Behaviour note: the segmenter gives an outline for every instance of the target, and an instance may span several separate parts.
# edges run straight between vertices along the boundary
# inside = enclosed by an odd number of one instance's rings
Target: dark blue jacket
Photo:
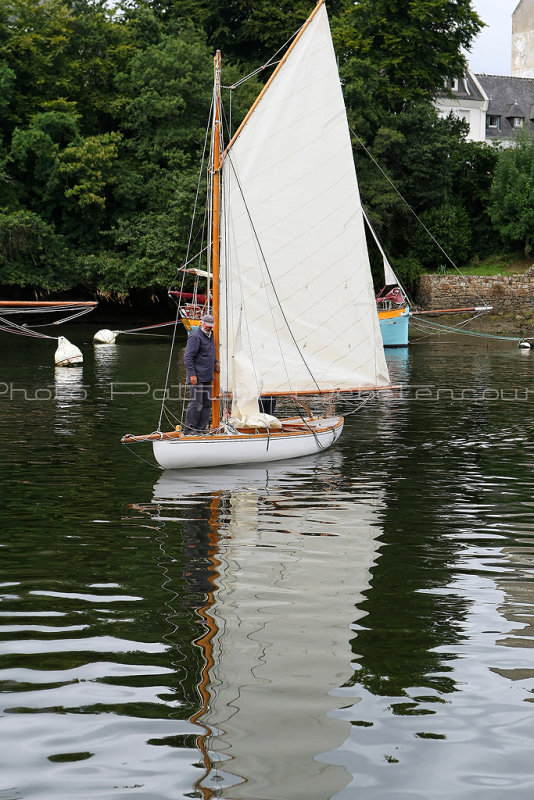
[[[187,379],[189,380],[191,375],[196,375],[198,382],[209,383],[213,381],[214,368],[217,361],[215,350],[214,335],[208,336],[199,326],[194,328],[189,334],[184,355],[184,360],[187,371]]]

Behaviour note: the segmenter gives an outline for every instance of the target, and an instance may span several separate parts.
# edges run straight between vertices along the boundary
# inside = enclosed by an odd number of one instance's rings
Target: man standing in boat
[[[219,364],[216,356],[213,329],[215,324],[214,317],[208,314],[202,317],[199,326],[193,328],[188,338],[184,356],[184,360],[187,371],[187,379],[190,386],[190,400],[186,414],[184,433],[189,433],[206,430],[210,418],[212,398],[212,387],[214,372],[219,372]]]

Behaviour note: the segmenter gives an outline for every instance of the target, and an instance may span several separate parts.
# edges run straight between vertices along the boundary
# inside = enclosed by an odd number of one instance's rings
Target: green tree
[[[95,135],[115,130],[121,98],[116,89],[115,80],[117,73],[125,69],[138,48],[135,23],[118,3],[110,3],[105,0],[69,0],[72,12],[70,37],[66,55],[72,76],[73,93],[68,99],[75,99],[82,112],[80,127],[82,134]]]
[[[437,267],[443,260],[443,254],[432,238],[436,239],[453,260],[465,260],[471,252],[466,227],[469,213],[464,200],[462,166],[463,162],[465,123],[451,117],[442,120],[430,105],[420,104],[394,116],[377,131],[372,147],[372,159],[370,151],[357,141],[356,160],[359,175],[362,200],[368,211],[372,223],[393,261],[397,258],[415,259],[425,269]],[[425,224],[432,236],[425,231]]]
[[[121,147],[122,159],[118,183],[114,191],[118,209],[110,234],[106,239],[108,250],[121,254],[120,269],[115,269],[117,262],[106,260],[96,281],[113,279],[113,289],[124,291],[134,286],[170,285],[185,256],[210,111],[213,82],[213,54],[205,43],[203,34],[196,32],[190,24],[185,25],[180,36],[165,33],[152,37],[158,40],[139,51],[130,63],[128,72],[117,75],[117,85],[124,100],[121,115],[121,126],[125,136]],[[236,121],[241,118],[259,87],[252,81],[236,94],[233,109]],[[228,65],[224,71],[224,82],[231,84],[239,74]]]
[[[75,198],[78,205],[83,208],[94,206],[103,209],[106,204],[105,191],[108,184],[113,181],[112,167],[118,151],[117,145],[122,138],[120,133],[112,133],[86,137],[70,144],[59,154],[58,170],[60,175],[65,175],[67,182],[64,192],[66,198]]]
[[[111,4],[104,0],[0,0],[0,203],[2,207],[2,268],[6,281],[48,286],[84,281],[102,291],[126,292],[133,288],[169,285],[185,256],[211,102],[213,52],[223,50],[223,84],[232,85],[277,52],[306,19],[316,0],[283,0],[274,7],[270,0],[126,0]],[[354,142],[362,198],[389,252],[409,275],[416,275],[422,264],[437,265],[439,261],[415,236],[416,220],[399,198],[397,188],[428,225],[450,242],[452,229],[470,217],[476,246],[490,248],[495,241],[485,206],[493,168],[494,151],[465,141],[465,126],[454,120],[438,120],[430,101],[447,76],[459,74],[464,62],[459,48],[467,46],[482,24],[464,0],[330,0],[328,8]],[[227,121],[228,139],[255,97],[268,71],[232,90],[232,119]],[[397,189],[390,185],[364,152],[362,143],[372,152]],[[468,243],[450,245],[463,254]]]
[[[72,241],[74,230],[86,240],[98,233],[106,204],[106,194],[114,180],[114,170],[121,134],[114,132],[85,137],[80,135],[78,125],[79,115],[71,109],[63,111],[49,111],[36,114],[28,127],[14,129],[10,154],[11,178],[19,183],[19,201],[56,226],[58,232],[67,235]]]
[[[0,56],[15,75],[10,116],[14,124],[25,125],[45,100],[75,95],[74,77],[76,73],[70,66],[67,55],[72,31],[72,10],[61,0],[0,0]]]
[[[42,216],[47,217],[52,221],[55,214],[56,206],[61,196],[58,180],[57,167],[57,160],[60,149],[78,136],[77,115],[66,112],[46,112],[36,114],[29,125],[15,128],[11,142],[8,166],[11,180],[17,184],[18,204],[26,206]]]
[[[347,3],[343,11],[333,23],[336,44],[342,58],[354,55],[361,59],[369,59],[380,77],[374,101],[393,112],[397,112],[422,99],[431,100],[443,87],[446,77],[456,77],[465,71],[466,63],[462,48],[468,49],[483,24],[471,5],[471,0],[360,0],[356,3]]]
[[[496,252],[503,246],[498,233],[494,228],[489,213],[490,195],[493,176],[498,157],[498,150],[493,146],[484,142],[462,141],[459,147],[454,149],[452,155],[454,160],[455,180],[455,191],[456,199],[462,204],[466,211],[470,222],[471,234],[471,255],[478,255],[482,258]]]
[[[269,0],[156,0],[155,5],[158,14],[167,19],[182,20],[192,20],[197,28],[204,30],[208,44],[215,50],[220,48],[225,61],[239,61],[248,63],[251,67],[257,67],[278,51],[281,46],[300,28],[316,5],[316,0],[280,0],[276,4]],[[330,0],[328,4],[329,15],[334,15],[346,0]]]
[[[505,243],[512,247],[523,246],[527,256],[531,255],[534,238],[534,137],[526,131],[516,137],[514,144],[500,152],[491,189],[490,217]]]
[[[0,209],[0,284],[5,285],[32,286],[49,289],[60,289],[67,288],[76,282],[75,277],[68,269],[68,254],[66,244],[61,236],[57,235],[53,227],[34,213],[26,210],[10,211]]]
[[[27,123],[32,116],[48,102],[63,98],[77,103],[81,111],[81,130],[92,134],[104,132],[112,125],[117,99],[113,86],[115,75],[124,67],[133,51],[133,26],[129,27],[120,7],[108,4],[102,0],[0,0],[0,58],[14,74],[13,99],[9,115],[13,126]]]
[[[470,220],[466,210],[460,202],[449,202],[422,212],[420,217],[422,225],[416,228],[411,246],[411,253],[418,258],[419,263],[427,270],[443,268],[449,268],[453,265],[465,264],[471,252],[471,229]],[[435,241],[428,235],[427,230],[431,233]],[[435,243],[439,243],[439,248]]]
[[[14,72],[5,61],[0,60],[0,141],[10,132],[10,108],[16,76]]]

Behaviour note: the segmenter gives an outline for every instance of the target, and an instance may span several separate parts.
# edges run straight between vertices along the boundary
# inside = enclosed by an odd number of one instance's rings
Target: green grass
[[[460,273],[465,275],[490,276],[499,274],[504,275],[508,275],[522,273],[533,266],[533,258],[527,258],[523,255],[503,255],[501,254],[486,258],[482,261],[478,260],[459,268]],[[447,269],[444,274],[458,274],[457,270]]]

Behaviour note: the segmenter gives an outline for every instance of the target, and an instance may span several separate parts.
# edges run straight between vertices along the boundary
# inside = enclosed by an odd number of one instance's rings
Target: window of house
[[[486,128],[491,129],[500,130],[501,126],[501,117],[498,115],[487,115],[486,122]]]
[[[524,119],[521,117],[513,117],[511,120],[512,127],[515,128],[521,128],[523,125]]]

